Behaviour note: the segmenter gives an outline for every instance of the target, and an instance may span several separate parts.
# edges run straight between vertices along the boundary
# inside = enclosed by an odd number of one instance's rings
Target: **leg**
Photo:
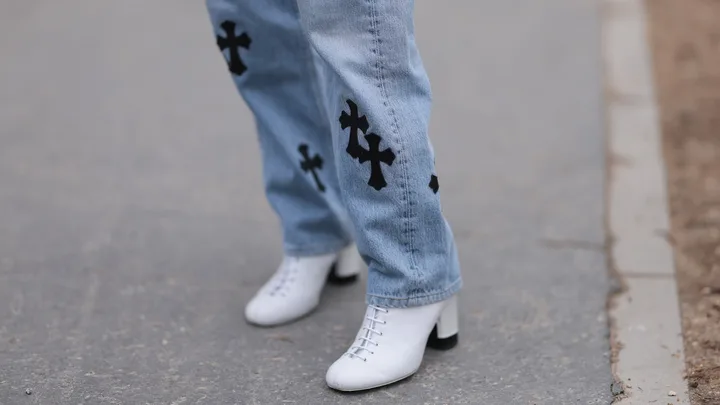
[[[428,136],[428,124],[431,102],[429,82],[414,41],[413,28],[413,1],[349,0],[298,0],[303,27],[319,57],[318,63],[322,74],[323,91],[335,141],[335,157],[339,172],[341,193],[355,227],[358,247],[370,264],[368,303],[385,307],[401,307],[425,305],[444,300],[459,291],[461,281],[452,233],[441,212],[439,197],[430,184],[434,174],[434,155]],[[355,120],[348,99],[357,106],[357,116],[365,116],[366,120]],[[359,152],[352,154],[354,139],[353,131],[359,134]]]
[[[253,323],[269,325],[290,321],[307,313],[317,305],[322,287],[332,265],[339,261],[347,276],[356,273],[359,261],[345,258],[353,255],[354,247],[350,247],[344,257],[338,257],[338,252],[351,243],[348,221],[339,219],[345,216],[339,195],[339,188],[328,121],[319,101],[319,91],[310,47],[302,35],[298,20],[297,5],[294,0],[273,0],[252,2],[237,0],[206,0],[219,47],[225,58],[236,87],[254,114],[261,148],[265,186],[267,199],[281,220],[286,258],[275,275],[246,307],[246,317]]]
[[[418,368],[429,336],[437,323],[437,339],[452,338],[457,331],[454,296],[462,286],[452,232],[442,214],[434,168],[434,154],[427,134],[431,102],[430,85],[415,44],[412,0],[298,0],[303,30],[317,53],[328,114],[331,119],[342,196],[355,226],[358,248],[369,264],[367,323],[359,333],[357,343],[328,371],[328,383],[334,388],[345,390],[372,388],[409,376]]]
[[[263,158],[263,173],[268,201],[281,219],[286,254],[305,256],[335,252],[352,241],[337,214],[343,211],[338,196],[338,184],[326,114],[320,107],[311,53],[307,43],[300,33],[295,3],[291,0],[277,0],[258,2],[235,0],[207,0],[208,8],[220,47],[228,63],[233,80],[240,93],[254,114]]]

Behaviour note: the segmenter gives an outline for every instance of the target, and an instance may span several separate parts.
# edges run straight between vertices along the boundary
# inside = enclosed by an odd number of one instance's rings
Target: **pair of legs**
[[[255,116],[263,160],[263,172],[268,200],[282,222],[285,258],[271,285],[264,286],[265,302],[282,306],[282,291],[289,283],[308,274],[323,281],[333,263],[346,261],[340,253],[354,242],[368,267],[366,324],[358,336],[361,345],[352,347],[345,359],[367,362],[369,344],[394,314],[406,320],[416,316],[413,322],[431,330],[448,302],[462,286],[453,235],[441,211],[433,151],[428,136],[431,96],[429,82],[414,40],[413,0],[206,0],[220,48],[237,87]],[[318,281],[301,287],[316,294]]]

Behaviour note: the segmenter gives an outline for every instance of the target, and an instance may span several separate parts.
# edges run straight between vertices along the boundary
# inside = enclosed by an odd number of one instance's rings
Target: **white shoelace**
[[[367,358],[359,354],[364,350],[372,355],[375,351],[370,350],[369,346],[376,347],[380,344],[373,340],[374,335],[382,336],[384,334],[374,328],[376,324],[386,324],[386,322],[377,318],[380,313],[388,313],[388,309],[381,308],[370,304],[369,308],[373,310],[372,316],[365,315],[366,324],[360,330],[364,331],[364,335],[359,337],[356,341],[360,341],[360,344],[351,346],[349,350],[345,354],[350,357],[354,357],[367,362]]]
[[[295,280],[295,274],[297,271],[297,267],[298,259],[292,258],[289,263],[283,265],[279,272],[273,277],[273,282],[269,292],[270,296],[275,296],[277,294],[285,295],[285,289],[291,282]]]

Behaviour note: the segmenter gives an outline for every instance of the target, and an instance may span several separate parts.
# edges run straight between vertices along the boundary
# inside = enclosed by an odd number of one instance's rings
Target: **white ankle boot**
[[[424,306],[399,309],[392,308],[388,309],[368,305],[363,325],[358,333],[355,342],[329,369],[325,378],[329,387],[342,391],[357,391],[375,388],[407,378],[417,371],[421,363],[426,346],[442,350],[450,349],[457,344],[458,324],[457,295],[445,301]]]
[[[247,305],[245,309],[245,316],[248,322],[261,326],[274,326],[295,320],[309,313],[316,308],[319,303],[321,293],[326,281],[338,284],[348,283],[356,280],[365,265],[354,244],[337,253],[310,257],[285,257],[276,272],[265,285],[261,288]]]

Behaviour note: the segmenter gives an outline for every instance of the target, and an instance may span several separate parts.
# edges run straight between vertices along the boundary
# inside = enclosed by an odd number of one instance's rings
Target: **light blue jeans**
[[[441,301],[457,293],[462,283],[453,235],[441,211],[433,150],[427,134],[431,100],[430,84],[414,39],[413,0],[206,0],[218,43],[239,92],[254,113],[263,159],[263,173],[268,201],[281,219],[285,253],[302,257],[338,251],[354,240],[369,267],[367,302],[382,307],[404,307],[425,305]]]

